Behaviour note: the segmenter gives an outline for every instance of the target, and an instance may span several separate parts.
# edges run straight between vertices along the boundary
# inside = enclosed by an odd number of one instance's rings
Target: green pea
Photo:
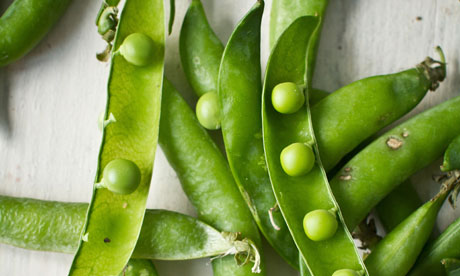
[[[313,151],[311,147],[302,143],[293,143],[282,150],[280,157],[281,164],[283,169],[288,175],[293,176],[298,176],[307,174],[313,167],[315,162],[315,157]]]
[[[348,269],[341,269],[336,271],[331,275],[334,276],[360,276],[360,274],[354,270]]]
[[[154,43],[152,39],[148,36],[144,34],[140,33],[133,33],[126,37],[119,49],[120,54],[130,63],[137,66],[145,66],[151,64],[155,54],[154,47]]]
[[[196,115],[198,120],[202,126],[208,129],[213,130],[219,129],[221,124],[221,116],[219,104],[219,99],[217,93],[212,92],[208,92],[199,98],[196,107]]]
[[[133,162],[129,160],[123,159],[116,159],[109,162],[104,169],[103,174],[103,179],[99,185],[106,188],[115,193],[120,194],[130,194],[136,190],[140,183],[141,177],[141,173],[139,167]]]
[[[332,237],[336,232],[338,227],[338,223],[335,214],[329,211],[323,209],[319,209],[310,212],[305,215],[303,222],[304,231],[309,238],[314,241],[321,241],[326,240]]]
[[[299,88],[295,83],[291,82],[285,82],[279,84],[274,87],[272,93],[271,97],[272,103],[275,109],[279,112],[285,114],[291,114],[297,112],[302,106],[305,102],[305,97],[302,89]]]

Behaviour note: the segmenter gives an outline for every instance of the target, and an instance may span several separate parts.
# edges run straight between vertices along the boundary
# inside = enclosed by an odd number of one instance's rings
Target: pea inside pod
[[[119,53],[130,63],[137,66],[144,66],[148,65],[152,63],[155,57],[155,46],[153,40],[148,36],[142,33],[133,33],[125,38],[123,42],[119,48]]]
[[[304,229],[306,234],[311,240],[316,241],[321,241],[329,239],[334,236],[337,231],[338,225],[336,214],[333,210],[325,210],[319,209],[310,212],[305,215],[303,222]]]
[[[315,157],[311,146],[307,145],[303,143],[293,143],[282,150],[280,155],[280,159],[281,165],[284,171],[290,176],[299,176],[304,175],[311,171],[315,163]]]
[[[104,169],[103,173],[103,177],[100,183],[96,184],[97,187],[102,188],[106,188],[115,193],[120,194],[130,194],[136,190],[140,183],[141,179],[141,173],[138,166],[133,162],[129,160],[123,159],[116,159],[109,162]]]

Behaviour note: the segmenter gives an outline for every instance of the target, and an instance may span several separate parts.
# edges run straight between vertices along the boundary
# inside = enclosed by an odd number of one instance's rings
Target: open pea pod
[[[336,271],[342,269],[351,269],[357,271],[366,271],[365,267],[342,218],[339,207],[336,202],[329,186],[325,172],[322,167],[313,133],[308,104],[308,93],[311,88],[311,80],[307,79],[309,68],[305,66],[312,36],[318,28],[318,18],[306,16],[299,18],[292,23],[280,37],[272,52],[267,66],[262,99],[263,140],[268,170],[277,202],[294,240],[309,270],[312,275],[331,275]],[[316,155],[316,163],[308,174],[301,176],[290,176],[285,173],[280,162],[281,151],[287,146],[296,142],[314,144]],[[302,106],[298,112],[291,114],[281,114],[274,109],[271,99],[273,87],[284,82],[292,82],[298,85],[307,87],[307,105]],[[334,235],[328,239],[320,241],[314,241],[305,235],[302,221],[307,213],[318,209],[333,210],[338,218],[338,228]]]
[[[117,53],[113,55],[109,79],[106,118],[110,115],[116,120],[105,127],[100,151],[96,181],[99,183],[103,182],[103,170],[110,161],[122,159],[132,161],[139,168],[140,176],[137,189],[128,195],[117,194],[107,189],[94,187],[93,196],[89,206],[85,225],[82,232],[80,243],[70,270],[70,275],[118,275],[128,261],[135,247],[142,226],[153,167],[155,152],[158,138],[164,61],[164,21],[162,0],[130,0],[125,3],[113,48],[118,51],[127,36],[134,33],[139,33],[143,42],[148,41],[147,44],[151,60],[141,66],[133,65],[133,59],[129,60]]]

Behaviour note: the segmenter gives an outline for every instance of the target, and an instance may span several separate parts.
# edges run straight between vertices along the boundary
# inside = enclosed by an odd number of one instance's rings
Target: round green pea
[[[274,108],[279,112],[285,114],[291,114],[297,112],[303,105],[305,101],[305,97],[303,91],[295,83],[291,82],[286,82],[276,85],[273,89],[271,97]]]
[[[348,269],[341,269],[336,271],[331,275],[334,276],[360,276],[360,274],[354,270]]]
[[[119,49],[120,54],[130,63],[137,66],[145,66],[151,64],[154,58],[155,54],[155,46],[153,40],[148,36],[144,34],[140,33],[133,33],[126,37]]]
[[[116,159],[109,162],[105,167],[103,173],[102,186],[115,193],[120,194],[130,194],[136,190],[140,183],[141,177],[141,173],[139,167],[133,162],[129,160],[123,159]]]
[[[280,157],[281,164],[283,169],[288,175],[293,176],[298,176],[306,174],[313,168],[315,161],[315,156],[311,147],[302,143],[293,143],[282,150]]]
[[[321,241],[326,240],[332,237],[336,232],[338,227],[338,223],[335,214],[327,210],[322,209],[318,209],[310,212],[306,214],[303,220],[303,224],[304,230],[306,234],[311,240],[316,241]]]
[[[212,130],[220,129],[221,117],[219,102],[219,99],[217,93],[212,92],[208,92],[201,96],[198,101],[196,107],[196,115],[198,120],[202,126],[206,128]]]

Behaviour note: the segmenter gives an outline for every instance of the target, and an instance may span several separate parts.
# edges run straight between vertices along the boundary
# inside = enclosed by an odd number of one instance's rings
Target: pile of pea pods
[[[306,276],[377,276],[460,275],[460,217],[437,237],[433,232],[439,210],[447,201],[454,209],[460,189],[460,95],[418,114],[387,131],[382,131],[412,110],[428,92],[436,90],[446,78],[447,62],[441,47],[435,48],[439,57],[425,59],[417,65],[403,71],[360,79],[330,93],[312,88],[316,55],[328,0],[272,0],[269,30],[270,56],[264,73],[261,67],[261,25],[265,4],[263,0],[256,1],[238,23],[224,47],[209,23],[200,0],[191,0],[182,25],[174,26],[175,5],[180,4],[170,0],[169,22],[165,20],[163,0],[126,0],[122,8],[118,0],[104,0],[96,19],[97,31],[107,43],[106,48],[95,56],[102,61],[110,61],[106,109],[99,121],[102,138],[92,196],[88,203],[69,203],[0,196],[0,242],[27,249],[75,254],[68,275],[158,275],[151,260],[168,260],[172,261],[209,258],[215,276],[267,275],[262,238],[290,265]],[[66,10],[71,0],[15,0],[0,18],[0,66],[5,66],[21,58],[41,40]],[[161,147],[180,180],[184,191],[197,211],[197,218],[171,211],[146,209],[157,144]],[[173,27],[180,27],[179,52],[184,73],[198,100],[193,110],[165,75],[165,41]],[[427,202],[422,202],[408,179],[415,173],[443,157],[443,163],[436,178],[440,191]],[[380,221],[387,235],[377,234],[374,216]],[[42,12],[52,6],[54,13]]]

